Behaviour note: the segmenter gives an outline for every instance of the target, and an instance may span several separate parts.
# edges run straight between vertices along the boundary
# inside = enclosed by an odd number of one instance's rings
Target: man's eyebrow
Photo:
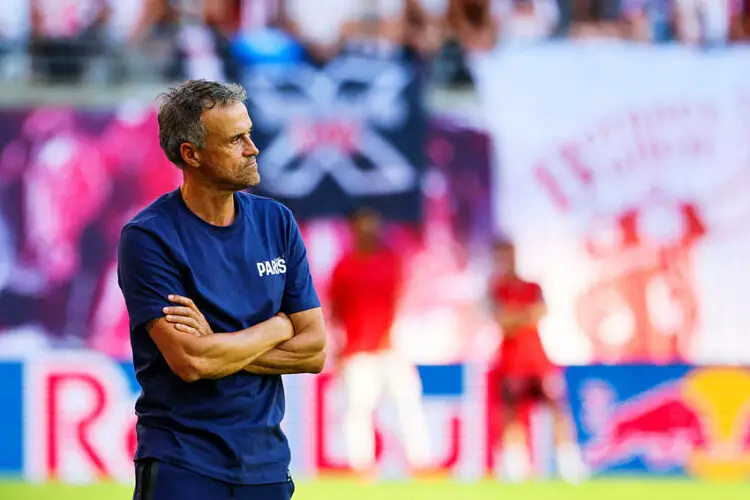
[[[246,132],[241,132],[232,136],[231,139],[236,139],[242,137],[242,136],[252,132],[253,127],[251,125],[247,130]]]

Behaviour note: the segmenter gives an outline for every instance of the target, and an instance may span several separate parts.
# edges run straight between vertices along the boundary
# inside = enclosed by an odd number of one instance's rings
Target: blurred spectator
[[[282,21],[282,27],[303,44],[312,58],[318,61],[326,61],[339,52],[342,46],[342,31],[345,24],[352,16],[357,0],[342,2],[338,0],[286,0]]]
[[[557,0],[494,0],[495,14],[499,23],[499,35],[502,41],[536,40],[547,38],[552,35],[558,25],[560,14]]]
[[[350,13],[349,17],[342,27],[342,39],[345,50],[376,56],[391,56],[398,52],[405,40],[405,3],[401,0],[361,0],[354,2],[350,0],[350,4],[354,7]]]
[[[496,46],[498,34],[497,18],[493,17],[489,0],[449,0],[446,24],[450,38],[443,51],[444,56],[438,68],[443,74],[441,80],[448,83],[452,86],[462,86],[473,82],[465,61],[465,53],[489,51]]]
[[[152,78],[162,79],[166,75],[162,68],[167,60],[175,54],[171,43],[159,43],[159,34],[173,37],[173,33],[165,34],[163,26],[166,4],[163,0],[109,0],[110,10],[107,26],[107,34],[111,44],[113,60],[113,78],[121,79],[126,76],[140,81]]]
[[[239,11],[239,21],[241,29],[250,30],[261,29],[278,24],[284,7],[282,0],[240,0],[238,5]]]
[[[491,50],[496,44],[498,33],[497,19],[492,16],[491,7],[489,0],[451,0],[449,10],[449,24],[454,35],[468,51],[484,51]]]
[[[632,37],[639,41],[661,43],[671,41],[674,37],[674,0],[622,0],[622,14],[632,29]]]
[[[230,39],[240,26],[240,1],[235,0],[111,0],[112,6],[109,27],[109,35],[119,49],[120,60],[130,77],[140,80],[148,79],[167,80],[187,78],[203,78],[221,80],[237,80],[236,64],[230,49]]]
[[[237,81],[236,66],[231,54],[229,41],[230,33],[238,27],[239,12],[230,0],[172,0],[171,4],[178,26],[177,38],[179,55],[182,63],[182,76],[191,79],[204,79],[224,81]]]
[[[326,61],[343,50],[373,55],[389,57],[398,52],[405,40],[406,3],[401,0],[351,0],[344,2],[337,0],[318,0],[314,2],[307,0],[287,0],[284,14],[284,28],[304,44],[313,60],[320,62]]]
[[[406,29],[405,44],[423,59],[431,61],[431,80],[441,86],[460,85],[471,82],[470,76],[463,57],[463,49],[452,32],[451,25],[451,0],[406,0]]]
[[[25,52],[31,30],[31,9],[30,0],[3,0],[0,4],[0,79],[11,80],[25,75],[27,71],[27,58]]]
[[[750,0],[744,0],[741,15],[737,17],[739,17],[739,23],[740,29],[738,34],[740,35],[742,40],[746,40],[750,39]]]
[[[405,0],[405,30],[404,43],[424,58],[428,58],[437,54],[441,47],[447,34],[447,26],[448,0]]]
[[[748,40],[750,37],[750,0],[743,0],[739,3],[737,11],[732,21],[732,41],[739,41]]]
[[[678,36],[680,41],[692,45],[723,45],[729,41],[731,23],[741,12],[741,2],[734,0],[675,0]]]
[[[632,20],[621,17],[621,6],[619,0],[573,0],[572,7],[572,23],[570,31],[570,35],[575,38],[613,38],[625,39],[633,37]]]
[[[149,28],[151,24],[153,15],[158,12],[157,3],[153,0],[109,0],[110,13],[108,18],[107,27],[110,39],[119,43],[130,43],[141,32]]]
[[[86,75],[89,60],[106,52],[102,30],[108,18],[109,6],[107,0],[31,0],[32,26],[34,40],[31,45],[35,74],[53,82],[76,82]]]
[[[178,79],[180,71],[179,62],[175,56],[177,52],[177,41],[176,9],[166,0],[111,0],[120,6],[113,10],[112,35],[115,40],[128,44],[123,49],[121,61],[128,76],[139,81],[155,79],[160,80]],[[135,11],[140,11],[140,16],[134,21]],[[125,7],[126,2],[129,6]]]
[[[303,51],[299,42],[282,27],[289,26],[289,20],[286,14],[285,3],[280,0],[241,0],[239,7],[239,29],[232,42],[232,49],[234,56],[240,64],[276,63],[286,63],[299,61],[303,56]]]

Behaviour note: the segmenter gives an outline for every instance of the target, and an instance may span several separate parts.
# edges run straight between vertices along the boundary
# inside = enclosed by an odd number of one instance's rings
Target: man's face
[[[355,218],[353,222],[353,226],[355,237],[361,241],[372,242],[380,240],[382,224],[380,218],[376,213],[359,213]]]
[[[515,0],[513,4],[514,10],[518,13],[529,13],[534,12],[535,6],[532,0]]]
[[[515,273],[515,252],[513,246],[505,244],[501,244],[496,246],[493,250],[493,257],[496,270],[503,275],[511,275]]]
[[[464,9],[467,20],[474,26],[481,26],[486,19],[488,4],[488,0],[464,0]]]
[[[206,134],[206,147],[200,151],[201,170],[204,175],[212,180],[221,188],[234,191],[242,190],[258,184],[260,180],[256,158],[259,152],[251,138],[252,123],[245,105],[240,102],[224,106],[218,106],[204,111],[202,118]]]

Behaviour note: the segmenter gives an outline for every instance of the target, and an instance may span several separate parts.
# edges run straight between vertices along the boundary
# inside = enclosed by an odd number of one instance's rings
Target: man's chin
[[[257,186],[260,182],[260,178],[259,174],[254,174],[244,179],[240,182],[237,182],[234,187],[236,191],[240,191],[251,188]]]
[[[259,173],[256,173],[252,175],[248,181],[248,188],[256,186],[260,183],[261,178]]]

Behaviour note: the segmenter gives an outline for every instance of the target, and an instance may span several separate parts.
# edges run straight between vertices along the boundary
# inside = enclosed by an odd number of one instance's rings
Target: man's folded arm
[[[245,367],[246,371],[256,374],[276,375],[302,373],[320,373],[323,369],[325,364],[326,328],[324,318],[320,306],[305,311],[289,314],[289,318],[294,328],[294,335],[291,339],[284,342],[255,359]]]
[[[178,330],[164,318],[160,318],[147,324],[147,330],[174,373],[187,382],[191,382],[201,379],[218,379],[239,372],[249,364],[270,351],[275,347],[291,338],[294,331],[289,319],[277,315],[273,318],[238,332],[201,336],[190,335]]]

